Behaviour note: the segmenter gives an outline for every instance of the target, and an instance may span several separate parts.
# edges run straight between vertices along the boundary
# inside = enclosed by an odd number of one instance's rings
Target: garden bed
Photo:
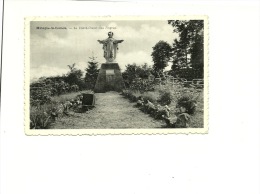
[[[156,119],[160,119],[164,120],[168,123],[170,122],[168,127],[172,127],[172,124],[176,118],[180,113],[179,105],[182,100],[185,99],[193,103],[193,109],[192,113],[188,111],[190,116],[190,119],[188,127],[193,128],[202,128],[204,121],[204,103],[203,98],[204,94],[203,89],[198,89],[194,87],[185,87],[181,84],[166,83],[162,85],[161,84],[157,84],[152,91],[143,91],[131,89],[123,90],[122,95],[129,99],[131,102],[135,102],[137,107],[144,112]]]

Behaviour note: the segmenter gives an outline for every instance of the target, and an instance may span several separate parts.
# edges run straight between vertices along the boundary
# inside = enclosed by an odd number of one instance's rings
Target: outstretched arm
[[[125,40],[115,40],[114,42],[115,44],[123,42]]]
[[[107,42],[104,40],[99,40],[97,41],[101,44],[105,44]]]

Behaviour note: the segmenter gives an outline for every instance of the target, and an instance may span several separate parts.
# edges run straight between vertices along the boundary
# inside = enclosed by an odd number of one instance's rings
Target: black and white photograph
[[[108,0],[99,1],[73,0],[36,0],[32,1],[18,0],[3,0],[1,57],[0,76],[0,194],[166,194],[253,194],[260,193],[260,149],[260,92],[259,88],[260,78],[260,0],[218,1],[188,0],[152,1]]]
[[[174,134],[174,129],[200,129],[207,128],[205,123],[206,117],[206,107],[205,96],[207,96],[207,87],[205,91],[207,78],[205,50],[206,46],[205,41],[206,37],[205,32],[206,16],[197,19],[177,18],[170,19],[162,18],[149,19],[145,18],[106,18],[102,20],[67,20],[44,20],[44,19],[29,21],[29,50],[24,51],[29,55],[28,73],[29,81],[29,126],[30,130],[67,129],[171,129]]]

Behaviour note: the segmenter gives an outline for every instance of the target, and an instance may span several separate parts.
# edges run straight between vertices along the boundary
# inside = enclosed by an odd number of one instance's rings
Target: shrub
[[[171,104],[172,100],[173,100],[173,96],[170,91],[161,91],[160,94],[158,101],[161,105],[167,105]]]
[[[68,95],[56,97],[53,98],[52,101],[44,104],[38,103],[35,106],[32,102],[30,108],[30,128],[33,129],[46,129],[50,128],[51,124],[59,117],[66,115],[68,116],[69,114],[69,110],[73,110],[75,112],[81,111],[82,107],[81,105],[83,96],[80,93],[78,94],[72,98]],[[89,93],[92,91],[86,91]]]
[[[139,79],[147,80],[152,74],[152,68],[147,65],[148,64],[138,65],[134,63],[135,64],[130,64],[126,65],[126,69],[122,74],[124,81],[125,82],[127,87],[129,87],[134,83],[136,78],[141,78]],[[138,86],[137,84],[136,86]]]
[[[130,89],[134,91],[138,91],[142,93],[145,92],[150,91],[154,91],[155,87],[154,83],[151,81],[147,79],[143,79],[139,78],[140,79],[135,79],[129,86]]]
[[[188,95],[186,95],[182,96],[182,97],[178,99],[176,107],[178,108],[179,107],[183,107],[185,108],[187,113],[190,114],[194,114],[196,110],[197,104],[196,100],[194,100],[193,101],[192,96]]]
[[[159,93],[157,92],[146,92],[141,95],[145,101],[149,100],[151,102],[155,104],[157,104],[158,99],[159,95]]]
[[[34,106],[30,108],[30,128],[33,129],[48,129],[53,121],[52,113],[54,106],[52,105],[44,105],[35,107]]]
[[[129,99],[130,101],[135,102],[136,102],[141,95],[140,92],[136,91],[128,90],[123,90],[122,95]]]

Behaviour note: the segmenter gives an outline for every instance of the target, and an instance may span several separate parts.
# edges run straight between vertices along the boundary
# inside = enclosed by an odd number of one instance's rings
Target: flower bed
[[[68,116],[72,113],[69,112],[85,112],[89,110],[82,107],[82,104],[83,96],[80,92],[79,94],[70,94],[69,96],[65,97],[63,97],[67,95],[57,97],[53,97],[50,101],[46,101],[43,105],[42,103],[35,104],[35,102],[31,103],[30,108],[30,128],[33,129],[46,129],[50,128],[50,125],[57,119],[64,116]],[[83,93],[94,93],[91,91],[86,91]]]
[[[196,127],[201,127],[203,124],[203,95],[201,95],[201,91],[197,90],[193,87],[187,88],[180,84],[176,84],[168,83],[169,84],[155,86],[153,91],[142,92],[130,89],[122,91],[122,95],[129,99],[131,102],[135,102],[137,107],[142,111],[152,116],[153,118],[165,120],[167,127],[177,128]],[[200,107],[199,118],[196,114],[197,106],[198,102]],[[200,121],[196,121],[197,118]],[[196,115],[196,117],[193,116]]]

